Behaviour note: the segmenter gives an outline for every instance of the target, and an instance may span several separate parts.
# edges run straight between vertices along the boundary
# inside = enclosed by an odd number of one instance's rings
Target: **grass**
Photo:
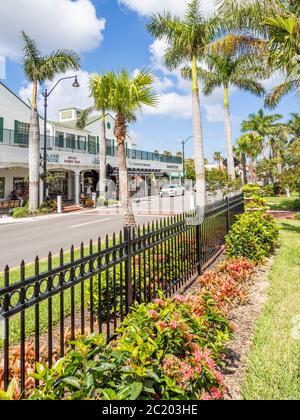
[[[242,392],[243,398],[247,400],[298,400],[300,396],[300,221],[282,221],[280,225],[281,229],[281,247],[279,253],[276,257],[270,273],[270,288],[268,294],[268,300],[261,316],[256,325],[252,343],[252,348],[248,357],[246,377]],[[294,337],[294,333],[299,336],[299,340]]]
[[[286,196],[272,197],[267,197],[266,200],[271,210],[290,211],[300,211],[300,202],[299,195],[297,194],[292,194],[291,198],[287,198]]]

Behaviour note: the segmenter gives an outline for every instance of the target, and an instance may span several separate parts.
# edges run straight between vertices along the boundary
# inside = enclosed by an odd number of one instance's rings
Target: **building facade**
[[[96,193],[98,189],[99,173],[99,149],[100,117],[96,115],[90,118],[84,130],[76,128],[77,117],[80,110],[75,108],[70,108],[59,111],[59,121],[47,121],[47,165],[50,180],[48,193],[51,198],[61,193],[65,201],[72,201],[79,205],[81,196],[92,190]],[[12,197],[26,195],[28,191],[28,147],[30,112],[30,106],[25,103],[2,83],[0,81],[0,200],[6,200]],[[130,183],[133,194],[145,195],[150,194],[150,185],[159,185],[163,178],[167,182],[181,182],[183,167],[181,158],[143,151],[136,149],[129,135],[126,140],[127,165],[130,178]],[[109,182],[115,187],[109,188],[118,199],[118,169],[116,139],[114,135],[114,118],[108,113],[106,119],[107,162],[109,171]],[[42,163],[44,136],[41,136],[41,174],[42,172]],[[42,134],[44,121],[40,116],[40,125]]]

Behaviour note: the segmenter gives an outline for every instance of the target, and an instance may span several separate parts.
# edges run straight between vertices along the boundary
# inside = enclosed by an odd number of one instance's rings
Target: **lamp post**
[[[45,200],[46,196],[46,191],[47,185],[46,181],[47,175],[47,117],[48,99],[51,94],[60,82],[64,80],[74,79],[74,82],[72,86],[75,88],[79,88],[80,86],[78,82],[78,79],[76,74],[75,76],[65,77],[61,78],[54,86],[50,91],[49,93],[47,89],[45,89],[45,90],[42,94],[44,98],[44,144],[43,165],[43,200]]]
[[[185,146],[188,141],[194,137],[192,136],[189,137],[185,140],[180,140],[180,141],[182,145],[182,149],[183,165],[183,184],[185,187]]]

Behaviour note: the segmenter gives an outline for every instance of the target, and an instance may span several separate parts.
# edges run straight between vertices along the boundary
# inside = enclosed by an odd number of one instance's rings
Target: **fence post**
[[[226,216],[226,220],[227,234],[229,234],[230,228],[230,199],[228,195],[226,198],[227,209]]]
[[[132,235],[131,228],[125,227],[124,230],[124,236],[126,247],[126,251],[125,272],[125,277],[126,299],[126,314],[128,314],[131,306],[132,306],[133,302],[132,278]]]
[[[199,276],[202,274],[202,241],[201,228],[201,224],[197,224],[196,227],[196,243],[197,261],[197,269]]]

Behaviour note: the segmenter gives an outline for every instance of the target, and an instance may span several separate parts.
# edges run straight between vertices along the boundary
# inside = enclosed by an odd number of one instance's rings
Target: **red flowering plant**
[[[204,275],[200,277],[199,281],[201,288],[200,295],[211,294],[219,306],[223,310],[227,310],[231,307],[237,304],[241,304],[245,303],[248,297],[249,286],[250,286],[254,269],[254,264],[250,261],[244,258],[239,259],[229,260],[219,265],[216,271],[207,271]]]

